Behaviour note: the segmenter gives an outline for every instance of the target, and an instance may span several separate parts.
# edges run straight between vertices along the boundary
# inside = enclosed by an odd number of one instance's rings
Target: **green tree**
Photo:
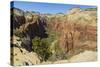
[[[47,39],[46,38],[42,39],[38,38],[40,37],[34,37],[36,38],[32,39],[32,47],[33,51],[37,53],[41,58],[40,60],[42,61],[46,61],[51,55],[50,48],[49,50],[50,45]]]

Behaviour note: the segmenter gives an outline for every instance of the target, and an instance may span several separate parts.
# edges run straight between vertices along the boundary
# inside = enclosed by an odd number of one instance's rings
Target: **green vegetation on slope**
[[[41,58],[41,61],[46,61],[51,55],[50,48],[49,50],[50,45],[47,40],[48,39],[41,39],[38,37],[34,37],[36,38],[32,39],[32,47],[33,51],[37,53]]]

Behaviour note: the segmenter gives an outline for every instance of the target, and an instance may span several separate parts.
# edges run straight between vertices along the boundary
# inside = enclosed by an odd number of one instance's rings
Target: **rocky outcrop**
[[[34,36],[41,36],[42,37],[42,35],[45,35],[44,33],[45,33],[45,28],[44,28],[46,24],[45,23],[46,22],[46,19],[38,15],[40,15],[30,12],[27,11],[27,12],[25,12],[17,8],[13,8],[11,9],[11,21],[13,25],[12,25],[12,27],[15,27],[13,29],[15,29],[13,32],[17,31],[22,33],[26,33],[26,34],[31,31],[30,30],[34,32],[33,34],[34,34]],[[34,33],[37,33],[37,34],[34,34]],[[32,37],[32,35],[30,35]],[[17,28],[17,29],[16,29]],[[31,29],[32,29],[32,30]],[[41,32],[41,33],[40,32]],[[41,34],[42,33],[42,34]]]
[[[82,11],[81,8],[76,7],[78,8],[73,8],[69,10],[68,14],[73,14],[78,13]]]
[[[20,66],[21,65],[31,65],[38,64],[40,63],[40,59],[36,53],[32,51],[32,39],[36,36],[38,36],[42,38],[48,37],[47,36],[46,32],[45,34],[46,30],[45,32],[46,23],[45,25],[46,19],[43,17],[41,17],[37,14],[30,12],[25,12],[21,10],[16,8],[12,8],[11,11],[11,22],[13,31],[12,29],[11,34],[11,61],[12,65],[16,66],[16,65]]]
[[[14,35],[12,38],[13,41],[11,41],[12,43],[11,44],[12,47],[11,47],[11,62],[12,64],[10,64],[15,66],[20,66],[20,65],[33,65],[34,64],[40,63],[40,61],[37,54],[33,52],[29,52],[31,50],[30,44],[31,43],[27,35],[27,38],[20,38],[20,37]],[[26,49],[28,49],[26,50]],[[27,51],[27,50],[29,50]]]
[[[27,22],[32,22],[33,20],[33,14],[32,13],[27,11],[28,12],[25,12],[26,23]]]
[[[12,21],[11,25],[12,23],[12,28],[17,29],[15,28],[19,28],[22,24],[25,24],[25,20],[24,13],[23,11],[17,8],[12,8],[11,11],[11,23]]]
[[[33,52],[29,52],[26,50],[22,48],[21,50],[17,47],[13,47],[13,49],[12,47],[13,51],[11,55],[13,57],[11,59],[12,65],[16,66],[29,65],[39,64],[40,62],[40,60],[37,54]]]
[[[12,29],[11,34],[12,40],[16,40],[16,41],[20,39],[21,43],[22,41],[21,46],[23,47],[30,51],[32,46],[31,41],[31,39],[35,37],[35,36],[39,36],[39,37],[43,38],[47,37],[46,30],[45,31],[46,23],[46,19],[43,17],[39,16],[39,14],[37,14],[30,12],[26,11],[28,12],[25,12],[17,8],[12,8],[11,11],[11,22],[12,26],[11,24],[13,31]]]

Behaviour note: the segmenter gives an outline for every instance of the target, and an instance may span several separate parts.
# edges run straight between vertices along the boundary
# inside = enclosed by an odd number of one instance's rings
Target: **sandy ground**
[[[68,63],[83,62],[90,62],[98,60],[97,59],[97,52],[95,51],[87,51],[87,50],[79,54],[72,56],[70,59],[66,60],[61,60],[53,62],[48,62],[50,61],[46,62],[41,63],[43,64],[53,64],[51,63],[55,64]]]
[[[97,60],[97,52],[93,51],[85,51],[81,53],[77,55],[76,55],[69,59],[69,62],[82,62],[95,61]]]

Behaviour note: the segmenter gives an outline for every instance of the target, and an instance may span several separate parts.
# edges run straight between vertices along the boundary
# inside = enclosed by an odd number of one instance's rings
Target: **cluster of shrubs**
[[[67,59],[66,53],[62,50],[62,47],[61,49],[58,42],[55,43],[53,47],[51,47],[53,42],[57,39],[53,38],[51,37],[53,36],[51,36],[47,38],[42,38],[41,40],[41,38],[36,36],[36,37],[32,39],[32,49],[34,53],[35,51],[38,55],[41,61],[41,62],[46,61],[53,61],[51,62],[64,59]],[[53,53],[51,52],[54,51]]]
[[[50,44],[47,40],[46,38],[41,39],[40,37],[36,37],[32,39],[32,50],[35,52],[39,55],[41,61],[47,61],[48,59],[51,55],[52,54],[50,50]]]

